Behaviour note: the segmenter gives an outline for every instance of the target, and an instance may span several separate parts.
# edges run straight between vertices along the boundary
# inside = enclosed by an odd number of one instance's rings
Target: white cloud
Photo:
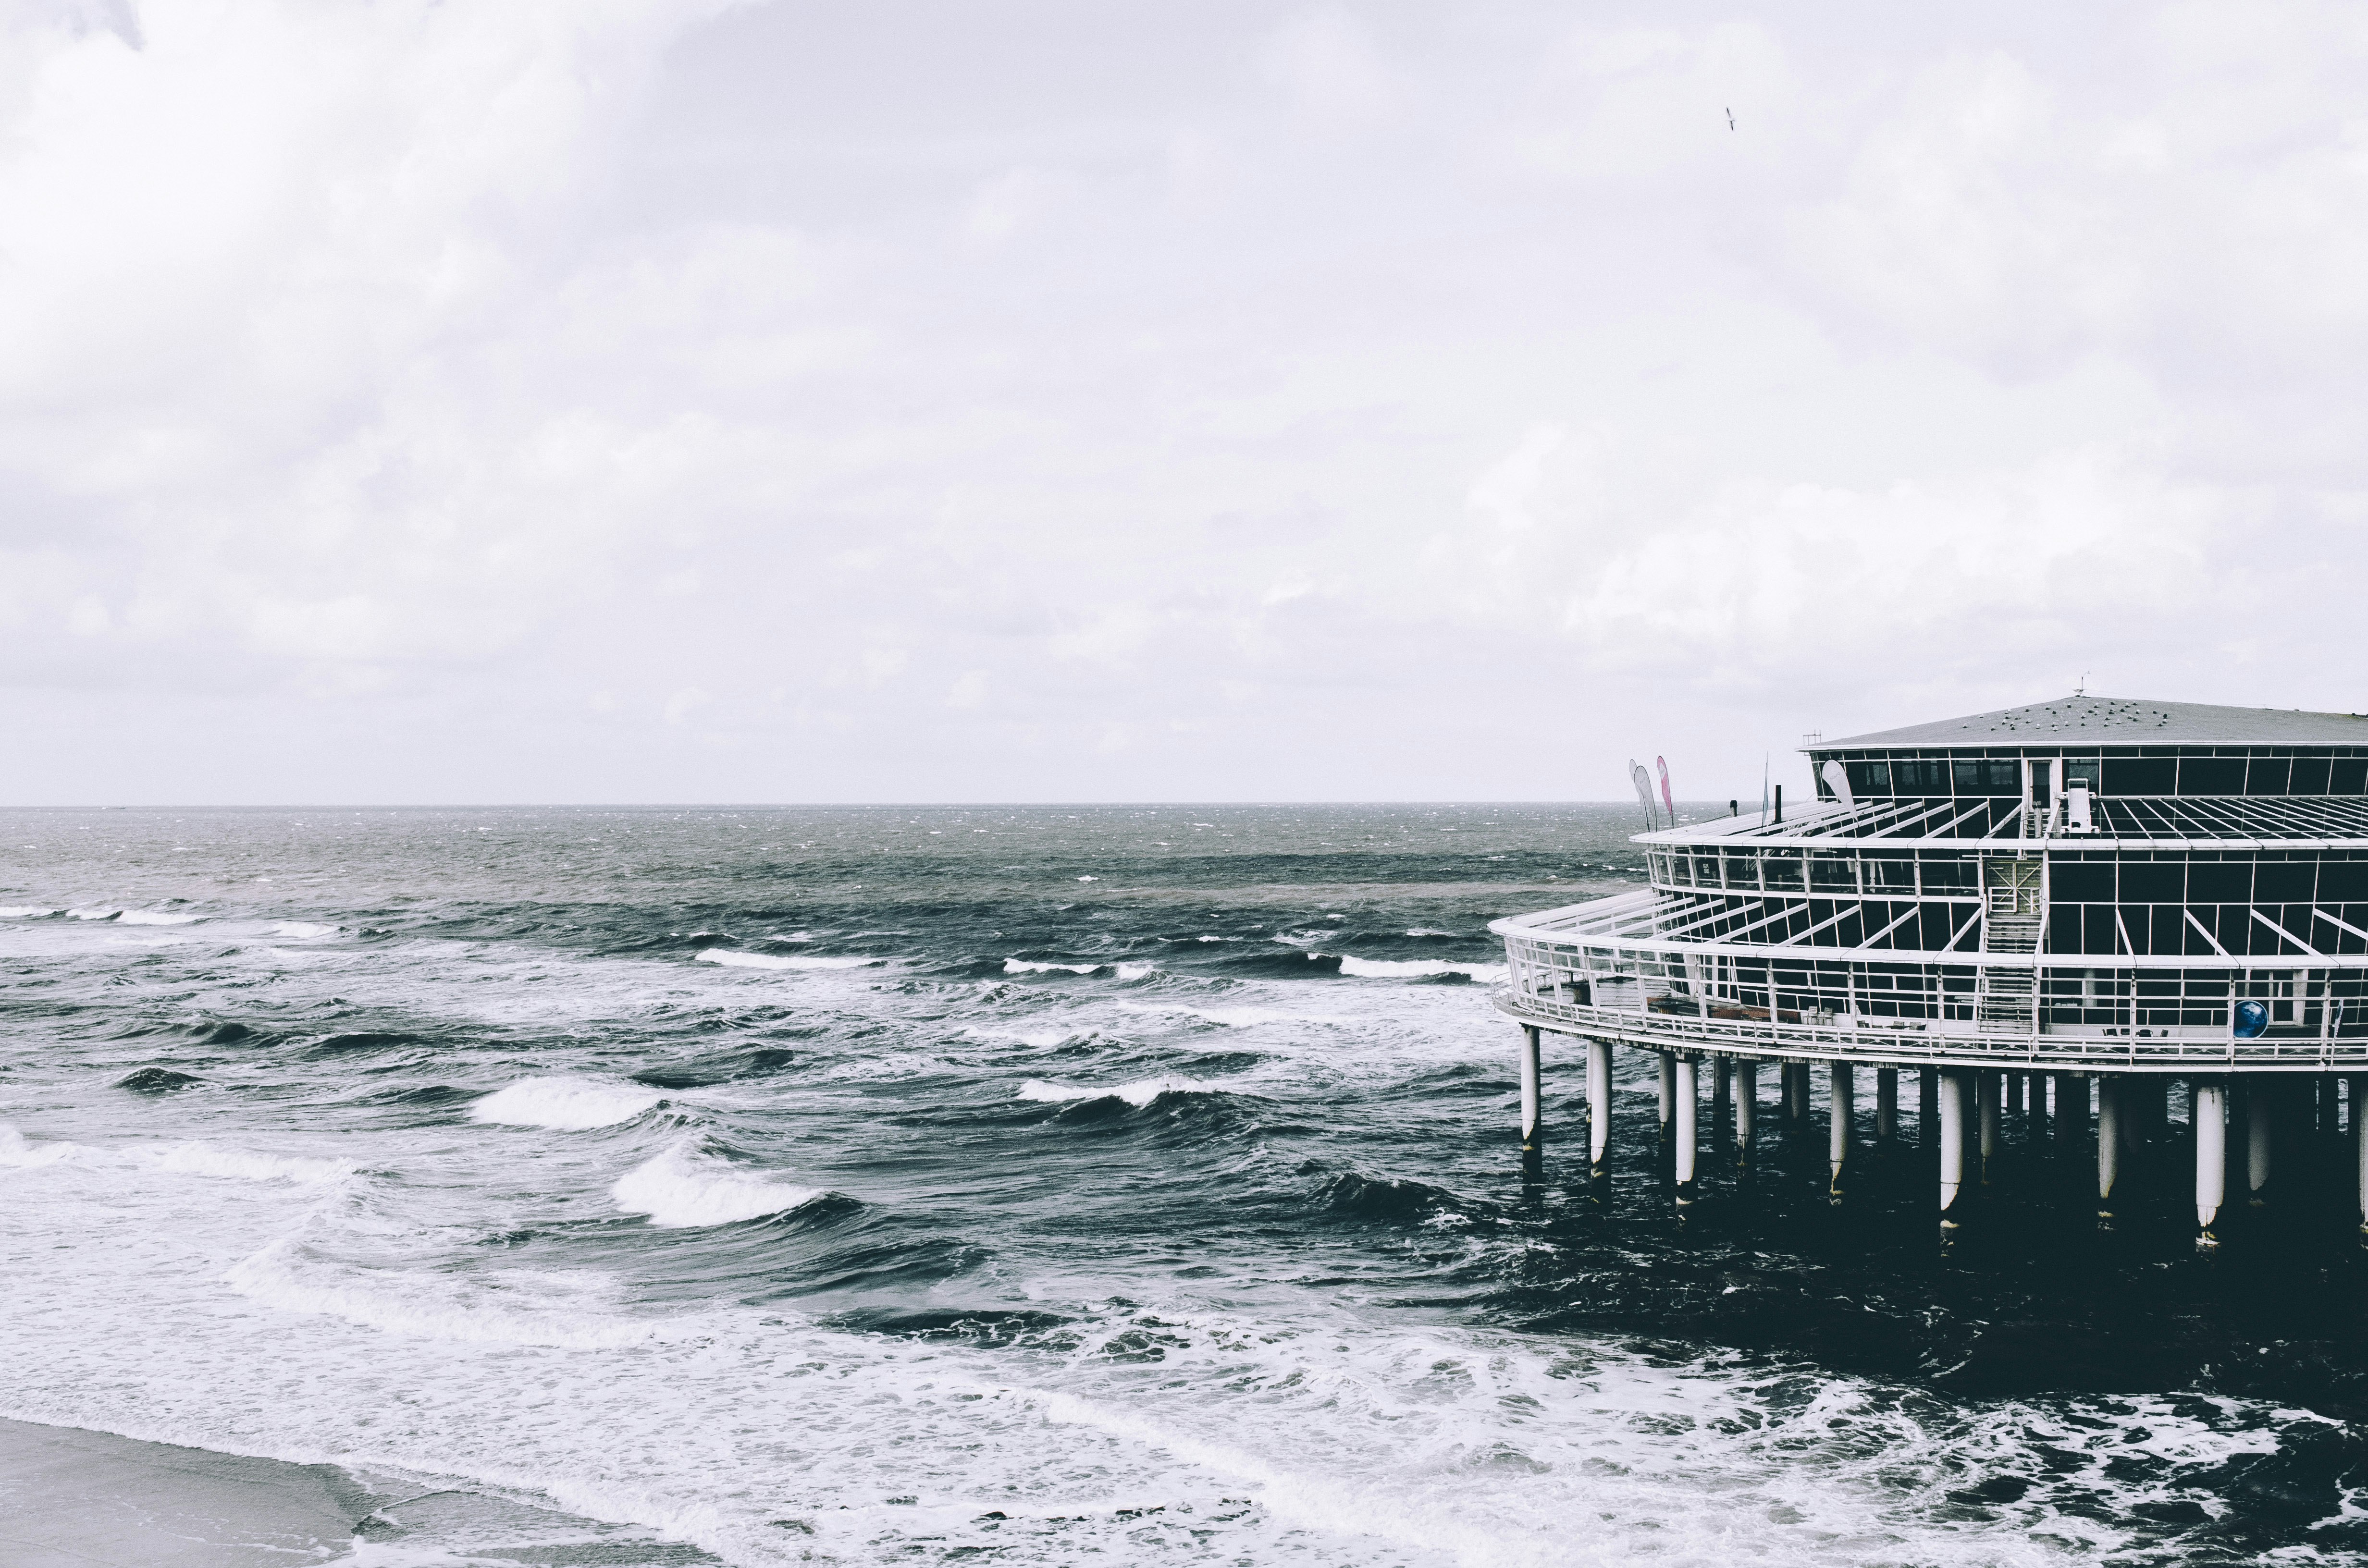
[[[0,68],[0,703],[34,761],[12,789],[124,799],[76,740],[100,727],[158,756],[221,758],[171,778],[224,797],[661,798],[1613,793],[1637,736],[1705,780],[1806,728],[1907,721],[2063,688],[2082,669],[2135,694],[2346,706],[2368,663],[2343,636],[2368,480],[2359,450],[2368,120],[2351,100],[2368,44],[2337,8],[2160,9],[2104,24],[2100,53],[2001,28],[1988,42],[1915,18],[1840,31],[1810,16],[1696,25],[1650,8],[1449,15],[1400,5],[1022,39],[987,15],[949,14],[946,51],[883,66],[830,14],[650,3],[485,7],[198,0],[139,12],[11,13]],[[398,761],[288,743],[347,722]]]

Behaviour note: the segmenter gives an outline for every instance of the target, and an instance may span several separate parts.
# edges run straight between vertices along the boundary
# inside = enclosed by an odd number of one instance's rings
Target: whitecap
[[[733,1223],[793,1210],[824,1196],[822,1189],[796,1185],[679,1147],[667,1150],[616,1180],[611,1193],[620,1210],[647,1216],[652,1223],[662,1228],[685,1228]]]
[[[96,906],[70,909],[66,912],[69,917],[79,920],[108,921],[116,919],[122,912],[120,908],[109,906]]]
[[[319,1282],[305,1276],[319,1265],[298,1242],[284,1237],[243,1258],[225,1273],[223,1281],[244,1296],[283,1311],[333,1316],[359,1325],[414,1337],[472,1343],[602,1349],[642,1345],[677,1335],[678,1325],[617,1321],[582,1308],[597,1304],[602,1278],[573,1279],[549,1275],[537,1277],[556,1290],[481,1289],[471,1293],[477,1299],[455,1299],[453,1292],[466,1288],[452,1280],[416,1280],[399,1274],[378,1275],[381,1290]],[[510,1279],[520,1278],[526,1271],[509,1271]]]
[[[63,1140],[30,1141],[12,1127],[0,1126],[0,1165],[26,1168],[41,1166],[69,1158],[80,1151],[81,1145]]]
[[[1179,1075],[1167,1075],[1114,1085],[1083,1086],[1044,1080],[1026,1079],[1016,1092],[1016,1098],[1053,1104],[1116,1096],[1137,1108],[1146,1107],[1163,1095],[1220,1091],[1221,1086]]]
[[[1453,932],[1431,928],[1416,927],[1407,929],[1405,933],[1407,937],[1455,937],[1458,934]]]
[[[658,1091],[623,1081],[557,1076],[522,1079],[480,1099],[469,1110],[470,1119],[474,1121],[576,1131],[614,1125],[636,1118],[666,1097]]]
[[[42,918],[61,914],[61,910],[53,907],[20,906],[0,906],[0,918]]]
[[[714,948],[696,954],[696,960],[725,966],[780,970],[836,970],[884,964],[884,960],[863,957],[833,957],[751,953]]]
[[[1501,964],[1438,960],[1379,960],[1343,956],[1339,960],[1343,975],[1363,978],[1404,979],[1459,974],[1476,982],[1502,982],[1509,978],[1508,966]]]
[[[1015,958],[1005,960],[1004,973],[1010,975],[1058,971],[1064,971],[1082,975],[1096,973],[1105,966],[1094,963],[1070,964],[1026,960]]]
[[[341,1180],[353,1175],[358,1167],[346,1161],[266,1154],[190,1142],[160,1149],[135,1151],[142,1162],[176,1173],[261,1181],[281,1181],[307,1184]]]
[[[279,937],[292,938],[305,938],[335,935],[339,928],[334,926],[296,921],[276,923],[273,933]]]
[[[128,926],[176,926],[192,923],[202,917],[196,915],[144,910],[123,910],[117,915],[117,923]]]

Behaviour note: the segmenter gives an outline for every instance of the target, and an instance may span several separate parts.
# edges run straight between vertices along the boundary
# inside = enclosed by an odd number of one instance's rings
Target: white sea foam
[[[297,939],[323,937],[336,934],[339,928],[334,926],[298,921],[278,922],[274,927],[274,934],[279,937]]]
[[[64,1140],[28,1140],[13,1127],[0,1126],[0,1165],[19,1168],[28,1168],[50,1165],[70,1158],[81,1151],[82,1146]]]
[[[200,1142],[152,1146],[110,1146],[85,1144],[64,1140],[28,1140],[13,1128],[0,1127],[0,1165],[30,1168],[69,1162],[85,1167],[143,1170],[255,1181],[309,1185],[338,1181],[354,1175],[357,1167],[347,1161],[262,1153]]]
[[[733,1223],[796,1209],[824,1195],[822,1189],[800,1186],[678,1146],[658,1155],[618,1179],[610,1190],[620,1209],[646,1216],[661,1228],[688,1228]]]
[[[1508,965],[1444,960],[1380,960],[1341,956],[1341,973],[1351,977],[1386,979],[1406,979],[1457,974],[1483,983],[1504,982],[1508,976]]]
[[[1437,929],[1418,927],[1406,930],[1405,935],[1410,937],[1454,937],[1458,933]]]
[[[763,954],[720,949],[703,950],[696,955],[696,960],[725,966],[775,970],[837,970],[871,966],[885,963],[884,960],[864,957],[837,957]]]
[[[195,1142],[158,1149],[133,1151],[138,1159],[159,1169],[183,1174],[250,1180],[313,1184],[337,1181],[354,1175],[358,1167],[346,1161],[259,1153]]]
[[[1222,1091],[1223,1085],[1172,1074],[1112,1085],[1079,1085],[1039,1079],[1025,1080],[1015,1093],[1019,1099],[1048,1103],[1061,1103],[1116,1096],[1137,1108],[1146,1107],[1162,1095]]]
[[[176,926],[194,923],[202,917],[197,915],[161,911],[128,909],[120,913],[116,919],[119,924],[129,926]]]
[[[43,918],[63,913],[60,909],[53,907],[24,906],[0,906],[0,918]]]
[[[598,1350],[634,1346],[682,1335],[683,1324],[620,1319],[606,1308],[614,1292],[607,1278],[578,1272],[571,1276],[513,1269],[475,1280],[373,1272],[362,1285],[337,1266],[316,1258],[295,1238],[281,1238],[244,1257],[222,1277],[233,1290],[263,1304],[289,1312],[333,1316],[361,1326],[417,1338],[472,1343]]]
[[[469,1109],[472,1121],[536,1127],[560,1131],[581,1131],[619,1124],[642,1114],[665,1097],[662,1092],[625,1081],[549,1075],[520,1080],[480,1099]]]
[[[69,917],[79,920],[102,921],[115,920],[122,912],[120,908],[114,906],[95,905],[70,909],[66,912]]]
[[[1005,960],[1004,972],[1008,975],[1052,972],[1066,972],[1080,975],[1088,975],[1108,971],[1121,981],[1139,980],[1156,972],[1156,966],[1145,963],[1092,963],[1074,964],[1036,961],[1009,958]]]

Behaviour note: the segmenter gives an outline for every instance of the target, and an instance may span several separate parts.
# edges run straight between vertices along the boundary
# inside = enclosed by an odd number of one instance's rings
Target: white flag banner
[[[1648,832],[1657,825],[1651,779],[1647,771],[1642,765],[1632,759],[1630,765],[1630,772],[1645,813]]]

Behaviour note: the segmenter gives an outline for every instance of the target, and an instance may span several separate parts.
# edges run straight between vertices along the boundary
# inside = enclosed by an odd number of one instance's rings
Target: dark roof
[[[2234,707],[2077,695],[2050,701],[1955,719],[1816,743],[1800,749],[1815,753],[1856,749],[1976,747],[2006,744],[2194,745],[2368,746],[2368,715]]]

